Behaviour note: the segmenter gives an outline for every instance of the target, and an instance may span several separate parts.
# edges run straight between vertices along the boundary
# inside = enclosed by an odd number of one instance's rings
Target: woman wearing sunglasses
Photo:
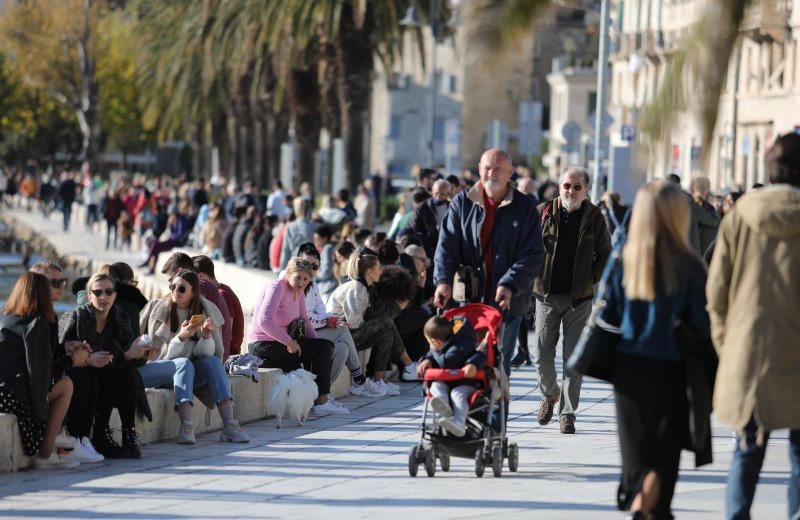
[[[185,269],[174,276],[169,285],[170,293],[153,304],[150,313],[144,313],[140,326],[143,332],[152,336],[154,351],[150,357],[154,360],[140,370],[147,386],[152,386],[151,379],[166,375],[161,384],[173,380],[177,412],[181,420],[177,441],[181,444],[196,444],[192,408],[194,391],[200,387],[204,391],[198,394],[208,408],[217,407],[224,426],[219,438],[221,442],[248,443],[250,439],[240,426],[234,415],[232,389],[222,362],[224,347],[220,329],[215,324],[224,322],[218,307],[200,295],[200,281],[198,275]],[[184,363],[182,359],[189,359],[190,363]],[[175,363],[166,363],[168,359]]]
[[[133,363],[144,356],[148,347],[135,339],[125,313],[115,304],[116,288],[114,279],[108,273],[94,273],[87,282],[87,292],[88,302],[63,315],[59,325],[59,342],[84,341],[91,347],[92,353],[90,366],[79,370],[85,371],[81,377],[94,381],[96,391],[72,400],[67,418],[67,426],[70,434],[78,438],[87,437],[94,421],[92,441],[88,447],[108,458],[139,458],[141,454],[138,445],[138,438],[134,429],[137,401],[135,369]],[[115,441],[108,424],[114,407],[118,408],[122,429],[122,447]],[[149,409],[142,407],[142,413],[149,414]]]

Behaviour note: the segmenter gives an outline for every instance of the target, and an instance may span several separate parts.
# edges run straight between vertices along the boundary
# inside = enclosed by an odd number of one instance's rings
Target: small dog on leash
[[[271,390],[269,409],[276,417],[278,422],[277,427],[282,428],[282,419],[287,412],[290,418],[294,418],[299,426],[303,426],[306,419],[319,395],[317,386],[315,382],[316,375],[303,369],[298,369],[286,374],[282,374],[278,376]]]

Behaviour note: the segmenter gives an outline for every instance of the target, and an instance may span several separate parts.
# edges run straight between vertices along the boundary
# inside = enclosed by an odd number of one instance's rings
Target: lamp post
[[[429,10],[428,15],[432,38],[429,83],[429,105],[428,120],[427,163],[428,167],[435,167],[435,126],[436,98],[437,94],[436,89],[436,76],[438,24],[439,0],[429,0]],[[398,23],[402,26],[409,27],[420,27],[422,24],[417,16],[416,9],[416,1],[414,1],[407,11],[406,16]]]
[[[601,0],[601,13],[599,51],[597,70],[597,90],[595,115],[594,168],[592,184],[592,200],[596,203],[601,198],[600,188],[602,161],[602,141],[604,128],[606,77],[608,65],[608,30],[610,21],[609,8],[610,0]]]

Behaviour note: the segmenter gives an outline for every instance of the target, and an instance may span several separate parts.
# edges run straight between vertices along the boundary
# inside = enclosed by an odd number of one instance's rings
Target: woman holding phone
[[[251,439],[241,428],[234,416],[232,389],[222,362],[224,346],[220,330],[214,325],[224,321],[218,308],[199,294],[200,280],[196,273],[186,270],[175,275],[169,285],[170,293],[163,298],[150,303],[151,308],[142,313],[141,330],[151,336],[154,350],[150,356],[153,360],[139,369],[146,387],[167,385],[172,383],[175,391],[175,408],[181,420],[178,442],[182,444],[195,444],[195,438],[192,409],[194,389],[206,387],[210,391],[203,394],[203,402],[210,408],[216,405],[224,425],[219,441],[245,443]],[[210,398],[204,398],[210,392]]]
[[[86,437],[94,419],[93,435],[91,444],[96,451],[107,458],[137,458],[141,456],[135,429],[135,416],[137,399],[134,369],[131,362],[144,356],[149,346],[140,341],[133,342],[134,336],[124,312],[114,305],[116,290],[114,279],[108,273],[94,273],[87,283],[88,302],[63,316],[59,324],[59,342],[84,341],[91,347],[93,360],[87,369],[97,384],[96,401],[87,403],[71,403],[67,422],[70,433],[77,438]],[[118,408],[122,426],[122,446],[114,440],[108,423],[114,406]]]

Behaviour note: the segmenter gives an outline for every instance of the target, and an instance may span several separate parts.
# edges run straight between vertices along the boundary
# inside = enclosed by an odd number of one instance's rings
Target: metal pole
[[[595,202],[599,201],[601,195],[600,190],[602,160],[604,156],[602,148],[602,142],[604,131],[603,117],[605,113],[605,100],[606,78],[608,66],[608,27],[610,22],[609,9],[609,0],[601,0],[601,16],[599,50],[598,62],[596,108],[594,154],[595,165],[592,184],[592,200]]]
[[[435,119],[437,87],[436,82],[437,29],[438,11],[438,4],[437,0],[430,0],[429,5],[429,17],[432,37],[431,54],[431,68],[429,85],[430,93],[429,130],[428,153],[428,167],[435,168]]]

